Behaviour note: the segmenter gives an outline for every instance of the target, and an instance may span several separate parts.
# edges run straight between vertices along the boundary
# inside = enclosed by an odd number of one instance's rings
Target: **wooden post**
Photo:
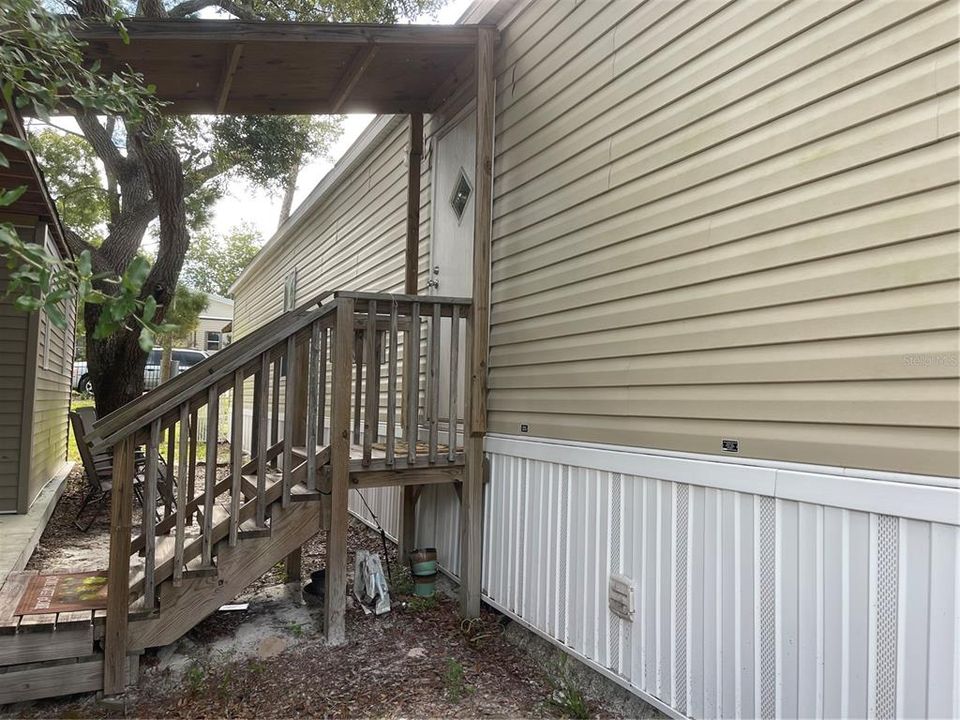
[[[401,501],[400,524],[398,535],[398,559],[402,566],[406,564],[408,555],[416,546],[416,506],[418,495],[417,486],[408,485],[401,487]]]
[[[423,115],[419,113],[409,115],[409,125],[410,129],[407,186],[407,206],[405,268],[405,294],[416,295],[418,290],[420,210],[421,176],[421,165],[423,150]]]
[[[111,529],[109,555],[107,613],[104,640],[104,695],[111,695],[124,692],[127,676],[127,647],[129,564],[131,541],[134,468],[134,449],[133,438],[128,436],[115,445],[113,451],[113,485],[111,501]]]
[[[331,517],[327,537],[327,557],[325,617],[325,628],[328,644],[335,645],[345,643],[345,617],[347,574],[347,552],[348,492],[350,461],[350,434],[351,382],[354,335],[354,303],[353,299],[339,298],[338,303],[333,352],[333,378],[331,391],[332,409],[330,446],[331,490]]]
[[[467,321],[467,377],[464,413],[465,468],[460,517],[461,541],[461,613],[468,617],[478,616],[480,609],[481,575],[483,461],[483,437],[486,430],[487,359],[489,343],[490,281],[492,222],[493,149],[495,88],[494,61],[496,30],[480,27],[478,34],[476,65],[476,130],[475,211],[472,308]]]
[[[286,556],[284,560],[284,570],[286,578],[286,582],[301,582],[302,548],[298,547]]]

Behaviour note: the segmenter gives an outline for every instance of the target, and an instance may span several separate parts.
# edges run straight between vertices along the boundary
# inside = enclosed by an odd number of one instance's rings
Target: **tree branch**
[[[238,19],[255,21],[262,19],[250,10],[230,0],[185,0],[168,11],[168,17],[175,18],[184,18],[205,8],[212,7],[217,7],[233,15]]]
[[[111,135],[94,114],[89,112],[75,114],[75,120],[82,130],[83,134],[105,166],[108,172],[118,176],[122,175],[126,164],[126,160],[114,143]]]

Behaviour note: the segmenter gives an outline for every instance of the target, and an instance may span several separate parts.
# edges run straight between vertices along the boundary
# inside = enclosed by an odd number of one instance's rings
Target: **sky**
[[[236,180],[229,183],[225,196],[213,207],[211,224],[217,233],[226,233],[239,224],[248,223],[259,230],[264,240],[268,240],[277,228],[281,198],[279,194],[272,197],[259,188],[242,180]],[[346,117],[343,127],[344,131],[340,139],[330,150],[328,159],[316,159],[302,169],[299,175],[292,211],[304,200],[373,119],[374,115],[351,115]],[[448,24],[456,22],[469,5],[471,0],[450,0],[439,12],[436,20],[427,17],[418,19],[419,22]]]

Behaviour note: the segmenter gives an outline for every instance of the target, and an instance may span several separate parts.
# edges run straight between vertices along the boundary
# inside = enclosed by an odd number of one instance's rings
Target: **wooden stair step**
[[[242,539],[269,537],[271,534],[269,519],[264,526],[258,526],[254,517],[240,524],[238,530],[238,536]]]
[[[212,558],[211,564],[207,565],[203,564],[202,555],[198,555],[185,563],[183,575],[185,578],[196,577],[207,577],[216,576],[218,572],[216,561],[216,557]]]
[[[248,499],[252,499],[257,496],[258,488],[258,479],[256,474],[245,474],[241,476],[243,495]],[[269,489],[274,483],[282,481],[282,474],[270,472],[266,476],[266,488]]]
[[[309,490],[304,482],[291,486],[291,501],[296,502],[303,502],[318,501],[322,499],[322,493],[318,490]]]
[[[172,561],[175,551],[175,537],[164,535],[156,537],[155,554],[155,566],[158,567],[164,563]],[[129,586],[132,594],[135,590],[135,586],[142,585],[144,579],[145,567],[141,565],[132,570],[130,577]],[[155,578],[155,582],[160,583],[159,578]]]
[[[229,518],[229,511],[223,507],[218,503],[214,503],[212,513],[213,523],[214,527]],[[203,525],[203,514],[204,508],[201,507],[196,510],[197,516],[197,523],[202,529]]]
[[[216,508],[221,507],[215,503],[213,531],[210,538],[215,549],[218,542],[228,537],[230,520],[229,514],[226,510],[221,520],[217,520],[218,515]],[[163,558],[163,561],[158,553],[155,572],[155,581],[158,585],[171,576],[173,567],[172,556]],[[197,537],[184,547],[184,559],[187,563],[201,554],[202,544],[202,537]],[[256,499],[242,502],[239,522],[241,523],[256,516]],[[130,589],[134,597],[142,592],[143,586],[143,577],[141,569],[140,573],[132,574]],[[280,499],[282,488],[282,483],[276,483],[267,490],[266,501],[270,504]]]

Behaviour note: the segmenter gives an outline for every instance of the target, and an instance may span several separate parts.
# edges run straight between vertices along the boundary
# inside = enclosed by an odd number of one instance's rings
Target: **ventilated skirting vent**
[[[765,718],[773,718],[777,715],[776,700],[776,506],[776,501],[769,497],[758,497],[759,519],[757,545],[759,583],[760,667],[760,717]]]
[[[877,524],[877,554],[876,593],[877,599],[876,622],[876,717],[881,720],[896,717],[897,667],[897,650],[898,590],[899,520],[894,516],[880,515]]]
[[[686,714],[688,689],[687,664],[687,595],[688,591],[687,574],[687,544],[689,497],[689,486],[685,484],[677,484],[675,547],[674,553],[676,570],[675,575],[675,698],[674,707],[680,712]]]

